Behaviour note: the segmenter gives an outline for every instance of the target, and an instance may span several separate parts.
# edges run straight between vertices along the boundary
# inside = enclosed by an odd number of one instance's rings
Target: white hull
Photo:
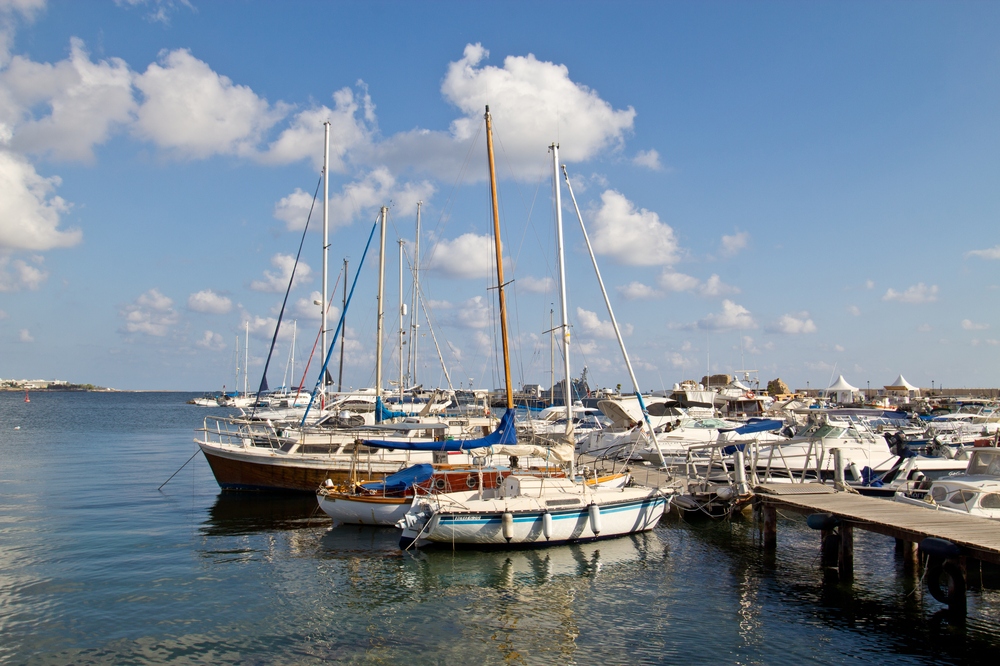
[[[647,531],[655,527],[665,511],[668,501],[659,491],[636,487],[616,489],[586,487],[565,479],[544,479],[510,476],[495,497],[482,497],[475,491],[430,496],[416,501],[401,522],[402,532],[400,546],[404,548],[436,545],[495,548],[545,546],[607,538]]]
[[[395,524],[406,514],[412,503],[412,497],[400,498],[368,497],[360,497],[341,494],[330,494],[318,493],[317,497],[320,508],[333,520],[335,526],[341,524],[349,524],[383,526],[391,526]]]

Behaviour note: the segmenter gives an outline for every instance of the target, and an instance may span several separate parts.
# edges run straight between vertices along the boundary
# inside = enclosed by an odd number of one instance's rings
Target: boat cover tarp
[[[777,430],[781,429],[784,425],[783,420],[771,419],[752,419],[745,424],[736,428],[725,429],[725,428],[720,429],[721,432],[733,432],[740,435]]]
[[[434,470],[433,464],[417,464],[385,477],[382,481],[374,481],[361,484],[363,489],[380,492],[401,492],[415,484],[431,479]]]
[[[474,449],[517,444],[517,437],[515,425],[515,410],[509,410],[504,413],[496,430],[484,437],[471,439],[455,439],[440,441],[405,441],[363,440],[364,444],[371,447],[401,450],[428,451],[467,451]]]

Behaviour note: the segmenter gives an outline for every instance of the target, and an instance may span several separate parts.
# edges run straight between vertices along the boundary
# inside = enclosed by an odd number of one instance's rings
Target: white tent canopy
[[[847,382],[843,375],[839,375],[836,382],[825,390],[824,394],[839,403],[849,403],[854,401],[855,395],[861,391]]]
[[[892,384],[886,385],[884,387],[886,391],[898,391],[902,392],[915,391],[919,390],[919,388],[911,384],[900,374]]]

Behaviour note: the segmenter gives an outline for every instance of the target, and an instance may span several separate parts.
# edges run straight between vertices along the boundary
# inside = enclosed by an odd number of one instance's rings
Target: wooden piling
[[[776,538],[777,524],[777,511],[775,506],[770,503],[765,503],[763,507],[763,546],[765,550],[776,550],[777,542]]]
[[[844,522],[839,526],[840,542],[840,548],[838,566],[840,576],[842,580],[847,580],[853,578],[854,551],[853,534],[853,528],[851,524]]]

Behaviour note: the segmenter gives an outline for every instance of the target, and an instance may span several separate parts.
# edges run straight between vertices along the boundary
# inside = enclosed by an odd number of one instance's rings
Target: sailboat
[[[574,466],[573,413],[572,399],[567,395],[565,442],[552,448],[562,450],[562,459],[567,461],[569,474],[549,475],[510,473],[498,487],[488,488],[481,484],[476,488],[458,492],[434,494],[416,498],[398,525],[401,529],[400,548],[436,546],[498,548],[554,545],[589,541],[648,531],[658,523],[668,504],[667,498],[657,489],[618,485],[611,487],[588,483],[585,474],[578,477]],[[506,385],[506,421],[514,412],[507,333],[502,254],[493,149],[491,116],[487,105],[485,117],[496,256],[499,307]],[[569,330],[567,313],[560,188],[558,174],[558,145],[552,144],[553,184],[561,296],[563,358],[567,387],[570,381],[569,362]]]

